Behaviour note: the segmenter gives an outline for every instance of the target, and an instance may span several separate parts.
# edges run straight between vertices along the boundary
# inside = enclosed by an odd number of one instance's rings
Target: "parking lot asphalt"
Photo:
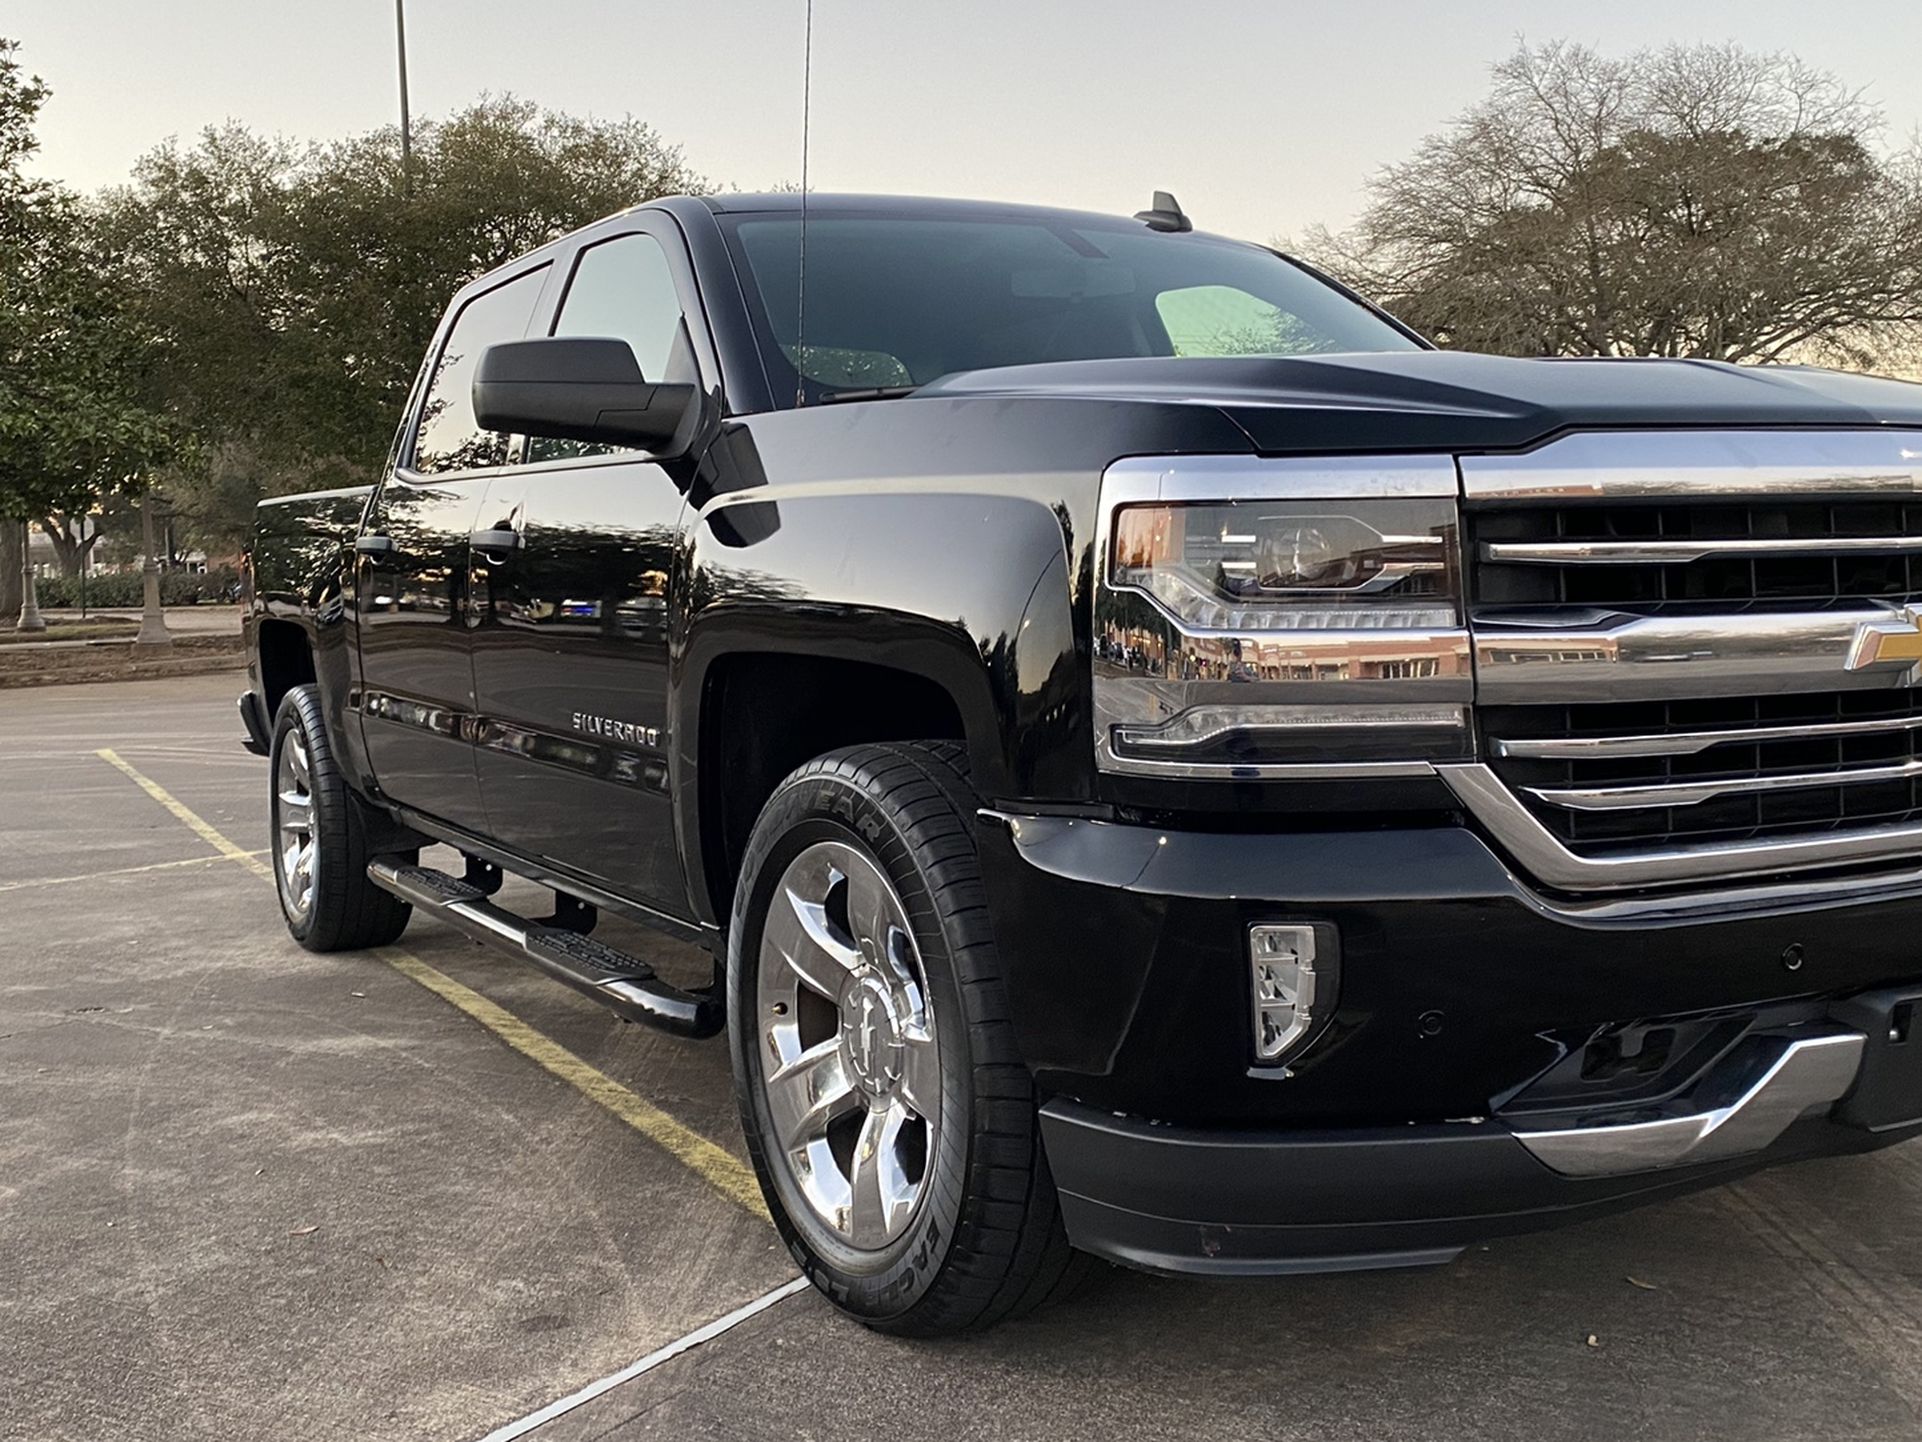
[[[629,1028],[571,992],[420,919],[393,953],[310,956],[287,939],[256,849],[266,846],[266,766],[239,750],[233,675],[0,693],[0,1437],[30,1439],[479,1439],[777,1289],[795,1274],[747,1188],[723,1048]],[[913,1344],[866,1333],[804,1291],[524,1434],[545,1442],[653,1438],[1580,1438],[1911,1439],[1922,1435],[1922,1142],[1873,1156],[1815,1162],[1561,1233],[1494,1243],[1441,1270],[1222,1284],[1105,1273],[1077,1301],[979,1337]],[[609,922],[604,932],[693,977],[705,962],[691,950]]]

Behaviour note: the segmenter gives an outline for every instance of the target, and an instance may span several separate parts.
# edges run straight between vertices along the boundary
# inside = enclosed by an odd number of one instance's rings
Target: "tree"
[[[454,291],[470,279],[595,219],[660,194],[708,188],[657,133],[638,120],[594,121],[547,112],[503,96],[418,128],[405,172],[397,130],[388,128],[318,146],[296,147],[232,126],[206,132],[189,148],[169,141],[140,161],[132,184],[103,198],[104,221],[137,270],[148,330],[168,338],[165,388],[200,442],[165,482],[186,531],[212,551],[239,546],[261,495],[363,482],[376,473],[437,320]]]
[[[35,123],[47,90],[39,78],[25,74],[16,58],[18,43],[0,36],[0,288],[0,360],[16,355],[20,346],[14,321],[16,280],[24,261],[30,216],[37,187],[23,175],[21,166],[36,148]],[[20,610],[23,528],[19,521],[0,514],[0,617],[10,617]],[[0,369],[0,448],[5,448],[7,432],[16,422],[11,419],[14,402],[5,371]]]
[[[32,125],[47,92],[39,80],[22,78],[14,42],[0,40],[0,270],[6,286],[0,293],[0,522],[43,521],[55,512],[88,510],[103,496],[138,490],[175,450],[175,432],[152,383],[157,347],[129,305],[128,276],[86,207],[61,188],[24,177],[19,165],[33,151]]]
[[[1877,152],[1878,115],[1856,92],[1791,58],[1722,46],[1677,46],[1611,60],[1577,44],[1522,48],[1495,67],[1492,95],[1372,181],[1370,205],[1347,235],[1311,232],[1305,251],[1445,345],[1516,354],[1633,354],[1763,362],[1814,355],[1864,364],[1913,344],[1922,333],[1922,155]]]

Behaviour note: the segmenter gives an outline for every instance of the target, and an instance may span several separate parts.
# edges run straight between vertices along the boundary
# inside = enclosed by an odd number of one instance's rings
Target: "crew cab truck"
[[[1914,1135],[1922,1113],[1922,387],[1816,370],[1637,360],[1520,360],[1441,352],[1339,285],[1272,250],[1197,233],[1169,196],[1134,218],[928,199],[733,195],[659,200],[597,223],[472,283],[446,311],[377,486],[265,502],[250,560],[248,744],[269,759],[279,899],[294,937],[316,951],[392,943],[415,911],[511,952],[630,1020],[728,1042],[748,1146],[780,1234],[805,1272],[853,1317],[906,1334],[989,1325],[1071,1285],[1087,1255],[1169,1273],[1250,1274],[1441,1263],[1471,1242],[1655,1200],[1789,1159],[1870,1150]],[[605,910],[708,947],[713,984],[678,988],[590,933]],[[553,914],[522,917],[492,900],[505,871],[552,889]],[[430,843],[466,858],[448,871],[421,866]]]

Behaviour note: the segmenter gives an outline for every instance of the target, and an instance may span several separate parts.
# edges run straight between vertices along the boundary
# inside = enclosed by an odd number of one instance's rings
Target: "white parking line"
[[[179,868],[214,865],[233,860],[248,860],[267,854],[264,849],[230,855],[225,854],[119,868],[81,875],[39,878],[0,883],[0,892],[105,879]]]
[[[621,1370],[600,1379],[517,1420],[488,1433],[478,1442],[512,1442],[550,1421],[667,1362],[723,1334],[788,1297],[809,1288],[806,1277],[799,1277],[670,1343]]]

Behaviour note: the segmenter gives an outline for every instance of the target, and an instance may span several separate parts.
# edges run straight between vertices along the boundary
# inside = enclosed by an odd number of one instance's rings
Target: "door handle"
[[[482,553],[510,553],[518,549],[522,543],[521,532],[512,528],[494,528],[474,531],[470,535],[470,544],[475,551]]]
[[[396,548],[391,538],[383,534],[368,533],[357,536],[354,549],[360,554],[377,557],[393,555]]]

